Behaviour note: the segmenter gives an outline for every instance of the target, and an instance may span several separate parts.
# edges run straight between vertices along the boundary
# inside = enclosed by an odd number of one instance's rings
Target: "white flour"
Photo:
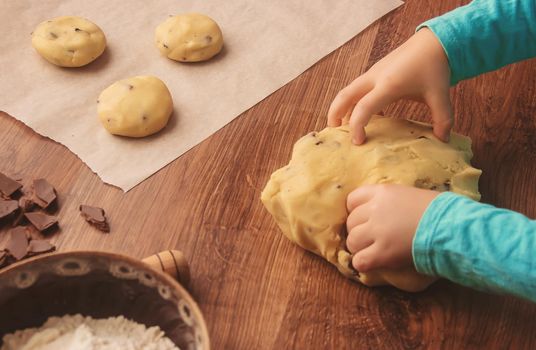
[[[47,320],[44,325],[38,328],[30,328],[3,336],[3,345],[0,350],[119,350],[179,350],[169,338],[165,337],[163,331],[158,327],[145,328],[146,326],[127,319],[122,316],[103,319],[95,319],[77,314],[73,316],[69,315],[61,317],[52,317]]]

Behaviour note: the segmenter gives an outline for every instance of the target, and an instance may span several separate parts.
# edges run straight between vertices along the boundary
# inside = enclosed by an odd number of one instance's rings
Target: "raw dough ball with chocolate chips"
[[[304,136],[295,144],[289,164],[273,173],[261,196],[262,201],[283,232],[288,238],[302,247],[323,257],[338,268],[341,274],[370,286],[390,284],[407,291],[420,291],[433,282],[434,278],[418,274],[413,268],[400,270],[380,269],[360,274],[351,267],[351,254],[347,251],[345,225],[347,217],[346,200],[349,193],[361,185],[383,183],[401,184],[440,191],[452,191],[479,201],[478,182],[481,171],[472,167],[469,162],[472,156],[470,138],[452,133],[450,143],[443,143],[434,137],[430,126],[411,121],[374,117],[367,127],[367,142],[359,146],[353,146],[347,125],[336,128],[329,128]]]
[[[104,33],[97,25],[86,19],[80,17],[70,16],[64,16],[42,22],[37,26],[32,34],[32,45],[42,57],[51,63],[64,67],[78,67],[83,66],[93,61],[104,52],[106,45],[106,39]]]
[[[169,18],[157,27],[155,33],[155,43],[162,54],[173,60],[184,62],[195,62],[208,60],[220,52],[223,45],[223,36],[221,30],[216,22],[209,17],[201,14],[192,13],[174,16]]]
[[[98,105],[98,115],[103,125],[111,134],[132,137],[144,137],[156,133],[165,127],[173,110],[173,103],[171,95],[165,84],[158,78],[151,76],[137,76],[116,82],[102,91],[97,101]]]

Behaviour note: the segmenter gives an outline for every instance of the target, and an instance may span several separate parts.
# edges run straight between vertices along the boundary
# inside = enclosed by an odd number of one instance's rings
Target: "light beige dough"
[[[155,133],[164,128],[167,124],[173,109],[173,103],[171,95],[165,84],[158,78],[151,76],[137,76],[130,78],[118,81],[103,90],[97,101],[98,107],[98,115],[103,125],[111,134],[132,137],[144,137]]]
[[[472,155],[470,138],[452,133],[450,142],[446,144],[435,138],[429,125],[403,120],[374,117],[366,129],[368,142],[358,147],[351,143],[348,126],[329,128],[306,135],[295,144],[289,164],[273,173],[261,195],[261,200],[286,236],[300,246],[323,257],[338,268],[343,275],[369,286],[389,284],[406,291],[421,291],[434,282],[435,278],[418,274],[413,268],[401,270],[380,269],[367,273],[358,273],[351,265],[351,256],[346,247],[346,230],[345,225],[347,217],[346,198],[351,191],[364,184],[394,183],[441,191],[452,191],[479,201],[478,182],[481,171],[470,166]]]
[[[51,63],[63,67],[78,67],[83,66],[93,61],[97,58],[104,52],[106,45],[106,39],[104,33],[97,25],[86,19],[80,17],[70,16],[64,16],[41,22],[35,29],[32,34],[32,45],[41,56]]]
[[[223,46],[223,36],[221,30],[216,22],[206,15],[194,13],[189,13],[173,16],[169,18],[158,26],[155,31],[155,44],[162,54],[173,60],[184,62],[195,62],[208,60],[220,52]]]

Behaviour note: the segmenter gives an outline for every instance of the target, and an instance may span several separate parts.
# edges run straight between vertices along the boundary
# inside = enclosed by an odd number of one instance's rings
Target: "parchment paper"
[[[297,76],[320,59],[343,44],[377,19],[403,3],[397,0],[235,0],[231,1],[115,0],[68,1],[62,0],[1,0],[0,5],[0,109],[17,118],[39,133],[65,145],[83,161],[107,183],[129,190],[228,123],[237,116]],[[115,81],[137,75],[155,75],[166,83],[174,99],[175,108],[171,123],[160,133],[145,139],[129,139],[108,134],[97,119],[96,100],[101,91]],[[40,21],[63,15],[75,15],[88,18],[102,28],[107,38],[108,46],[102,57],[84,68],[59,68],[45,61],[32,49],[30,33]],[[172,61],[160,55],[153,42],[155,27],[171,15],[185,12],[200,12],[208,15],[219,23],[224,35],[224,51],[212,61],[198,64],[185,64]]]

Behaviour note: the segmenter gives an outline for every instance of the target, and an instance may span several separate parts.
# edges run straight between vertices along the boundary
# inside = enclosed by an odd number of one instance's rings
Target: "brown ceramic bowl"
[[[3,336],[16,330],[40,326],[51,316],[59,316],[78,313],[96,318],[104,318],[121,315],[147,326],[159,326],[172,341],[182,350],[205,350],[210,348],[207,328],[199,308],[187,291],[174,279],[161,271],[157,271],[142,261],[125,256],[111,253],[82,251],[46,255],[26,260],[10,266],[0,272],[0,344]]]

